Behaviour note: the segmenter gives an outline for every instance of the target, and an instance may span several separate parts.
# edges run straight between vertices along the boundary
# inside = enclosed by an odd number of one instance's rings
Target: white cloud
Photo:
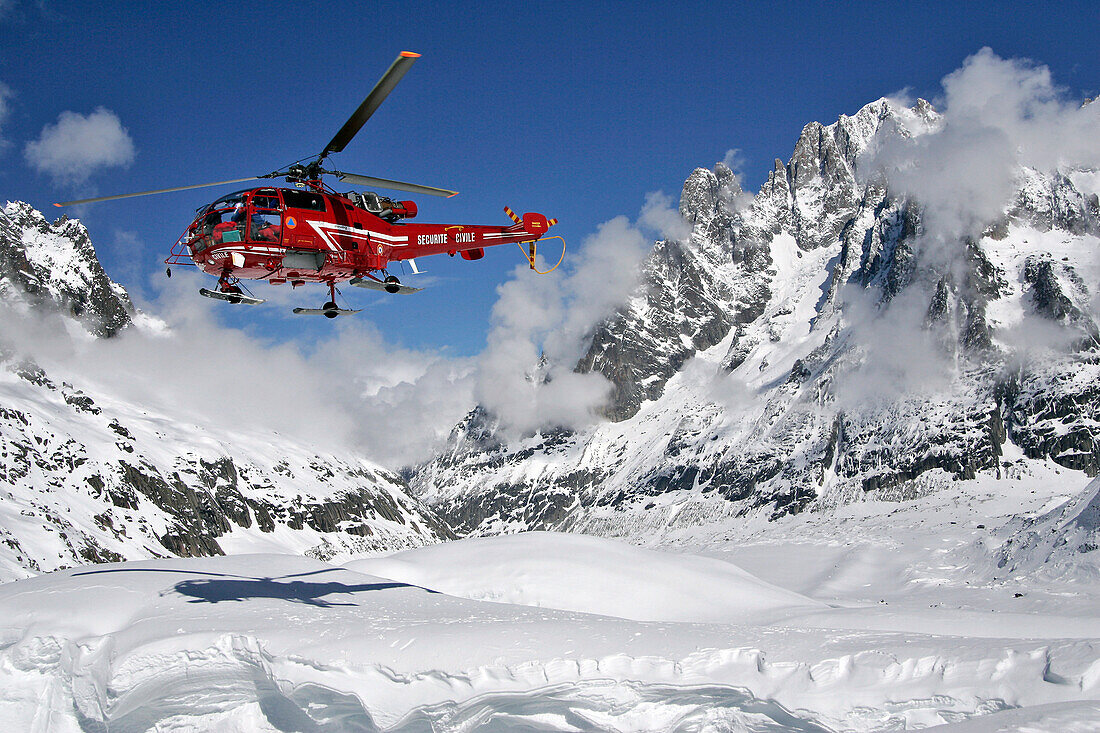
[[[639,223],[657,233],[659,238],[682,241],[690,237],[693,225],[681,216],[677,202],[662,191],[648,192],[641,212]]]
[[[609,316],[624,302],[637,283],[642,262],[652,250],[653,242],[621,215],[598,226],[596,232],[585,239],[581,250],[575,257],[569,275],[562,284],[565,298],[565,310],[560,323],[545,343],[550,357],[572,368],[582,355],[593,327]]]
[[[736,148],[731,148],[725,152],[722,163],[733,172],[739,176],[743,168],[745,160],[742,151]]]
[[[624,302],[637,282],[641,263],[652,248],[652,241],[621,215],[600,225],[570,262],[567,273],[538,277],[522,266],[515,270],[513,278],[498,288],[499,298],[493,310],[487,349],[479,358],[474,398],[500,419],[507,435],[513,436],[541,428],[558,427],[578,428],[596,421],[598,408],[605,403],[613,386],[600,373],[578,374],[572,371],[584,351],[593,328]],[[652,195],[648,197],[646,211],[657,212],[670,204]],[[653,214],[658,222],[669,222],[664,212]]]
[[[56,124],[45,126],[37,140],[28,142],[24,151],[26,160],[35,170],[50,175],[56,185],[78,186],[86,182],[92,173],[101,168],[125,166],[133,161],[135,153],[133,141],[115,113],[103,107],[99,107],[87,116],[71,111],[62,111]]]
[[[858,370],[837,370],[835,392],[840,407],[855,407],[870,404],[891,402],[901,397],[917,395],[927,396],[946,389],[957,374],[954,352],[939,341],[937,332],[923,326],[930,295],[917,285],[903,291],[884,306],[878,300],[878,294],[850,284],[843,289],[845,319],[849,327],[849,343],[859,349],[862,361]]]
[[[369,321],[337,322],[335,333],[308,350],[298,343],[274,343],[219,323],[216,310],[227,306],[195,295],[203,276],[182,269],[170,280],[156,279],[157,299],[147,306],[169,324],[167,330],[151,332],[131,328],[108,340],[69,336],[69,320],[58,315],[20,314],[0,303],[4,341],[33,356],[57,379],[66,379],[94,395],[109,395],[173,419],[237,432],[274,431],[322,450],[363,455],[393,469],[426,459],[473,404],[469,360],[449,359],[437,352],[402,349],[389,343]]]
[[[914,197],[924,208],[924,225],[932,242],[958,253],[955,244],[963,237],[977,235],[1007,209],[1017,185],[1015,179],[1020,165],[1046,172],[1067,164],[1100,166],[1100,106],[1067,99],[1065,92],[1054,85],[1048,68],[1024,59],[1003,59],[985,47],[943,79],[942,124],[934,131],[905,140],[891,140],[872,152],[860,165],[866,172],[885,171],[893,192]]]

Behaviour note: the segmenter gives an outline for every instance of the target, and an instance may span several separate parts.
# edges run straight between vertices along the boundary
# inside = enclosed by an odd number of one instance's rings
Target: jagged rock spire
[[[79,221],[63,217],[51,223],[37,210],[24,202],[9,202],[0,216],[0,296],[10,303],[20,303],[37,307],[50,306],[79,320],[93,334],[105,337],[113,336],[132,323],[136,311],[124,288],[109,278],[98,259],[86,228]]]

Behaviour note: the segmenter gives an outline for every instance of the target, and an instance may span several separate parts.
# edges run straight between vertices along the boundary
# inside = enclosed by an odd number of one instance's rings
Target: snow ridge
[[[220,558],[158,560],[65,571],[0,586],[5,623],[0,632],[0,717],[14,730],[37,730],[43,719],[56,729],[360,730],[377,731],[517,729],[622,731],[715,730],[876,731],[920,728],[1028,706],[1058,705],[1050,711],[1071,720],[1088,720],[1100,691],[1100,666],[1093,641],[1086,638],[969,638],[959,636],[949,615],[937,634],[860,629],[878,615],[877,609],[837,609],[820,613],[857,614],[856,626],[834,636],[790,618],[775,626],[716,623],[639,622],[605,615],[470,600],[302,557],[254,555]],[[532,568],[546,554],[548,537],[532,537],[526,545],[468,547],[464,557],[485,568],[495,558]],[[570,561],[596,569],[623,551],[604,540],[588,539],[589,545]],[[444,577],[447,554],[421,555],[422,566]],[[650,598],[655,588],[642,584],[632,591],[639,598]],[[693,559],[667,556],[662,563],[691,563]],[[73,617],[73,605],[98,611]]]

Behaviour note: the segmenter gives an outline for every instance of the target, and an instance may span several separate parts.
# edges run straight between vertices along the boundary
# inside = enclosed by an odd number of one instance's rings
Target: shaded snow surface
[[[456,542],[338,566],[294,555],[257,555],[143,561],[66,570],[0,585],[0,730],[41,731],[798,731],[899,730],[949,724],[961,731],[1001,731],[1022,720],[1037,731],[1094,730],[1100,695],[1100,629],[1088,601],[1073,614],[1021,613],[1006,627],[1015,638],[967,633],[980,619],[976,608],[899,609],[853,600],[852,568],[899,568],[923,550],[877,555],[871,545],[855,543],[727,546],[720,559],[644,550],[601,538],[534,534]],[[741,557],[760,575],[772,569],[787,591],[736,566]],[[828,524],[832,533],[852,534],[841,517]],[[879,589],[895,590],[880,578],[864,576]],[[800,524],[803,541],[814,525]]]
[[[1096,564],[1081,563],[1081,557],[1100,551],[1100,477],[1096,477],[1079,493],[1046,513],[1034,518],[1017,518],[1006,527],[1011,532],[998,552],[998,567],[1003,568],[1005,573],[1038,572],[1058,575],[1069,574],[1080,574],[1083,567],[1090,568],[1093,581],[1100,577]]]

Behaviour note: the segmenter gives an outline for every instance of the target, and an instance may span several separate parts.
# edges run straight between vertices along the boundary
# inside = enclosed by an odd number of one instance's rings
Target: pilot
[[[279,237],[278,216],[277,212],[266,212],[254,211],[250,220],[250,227],[252,239],[262,241],[278,241]],[[274,223],[264,216],[265,213],[275,219]]]

